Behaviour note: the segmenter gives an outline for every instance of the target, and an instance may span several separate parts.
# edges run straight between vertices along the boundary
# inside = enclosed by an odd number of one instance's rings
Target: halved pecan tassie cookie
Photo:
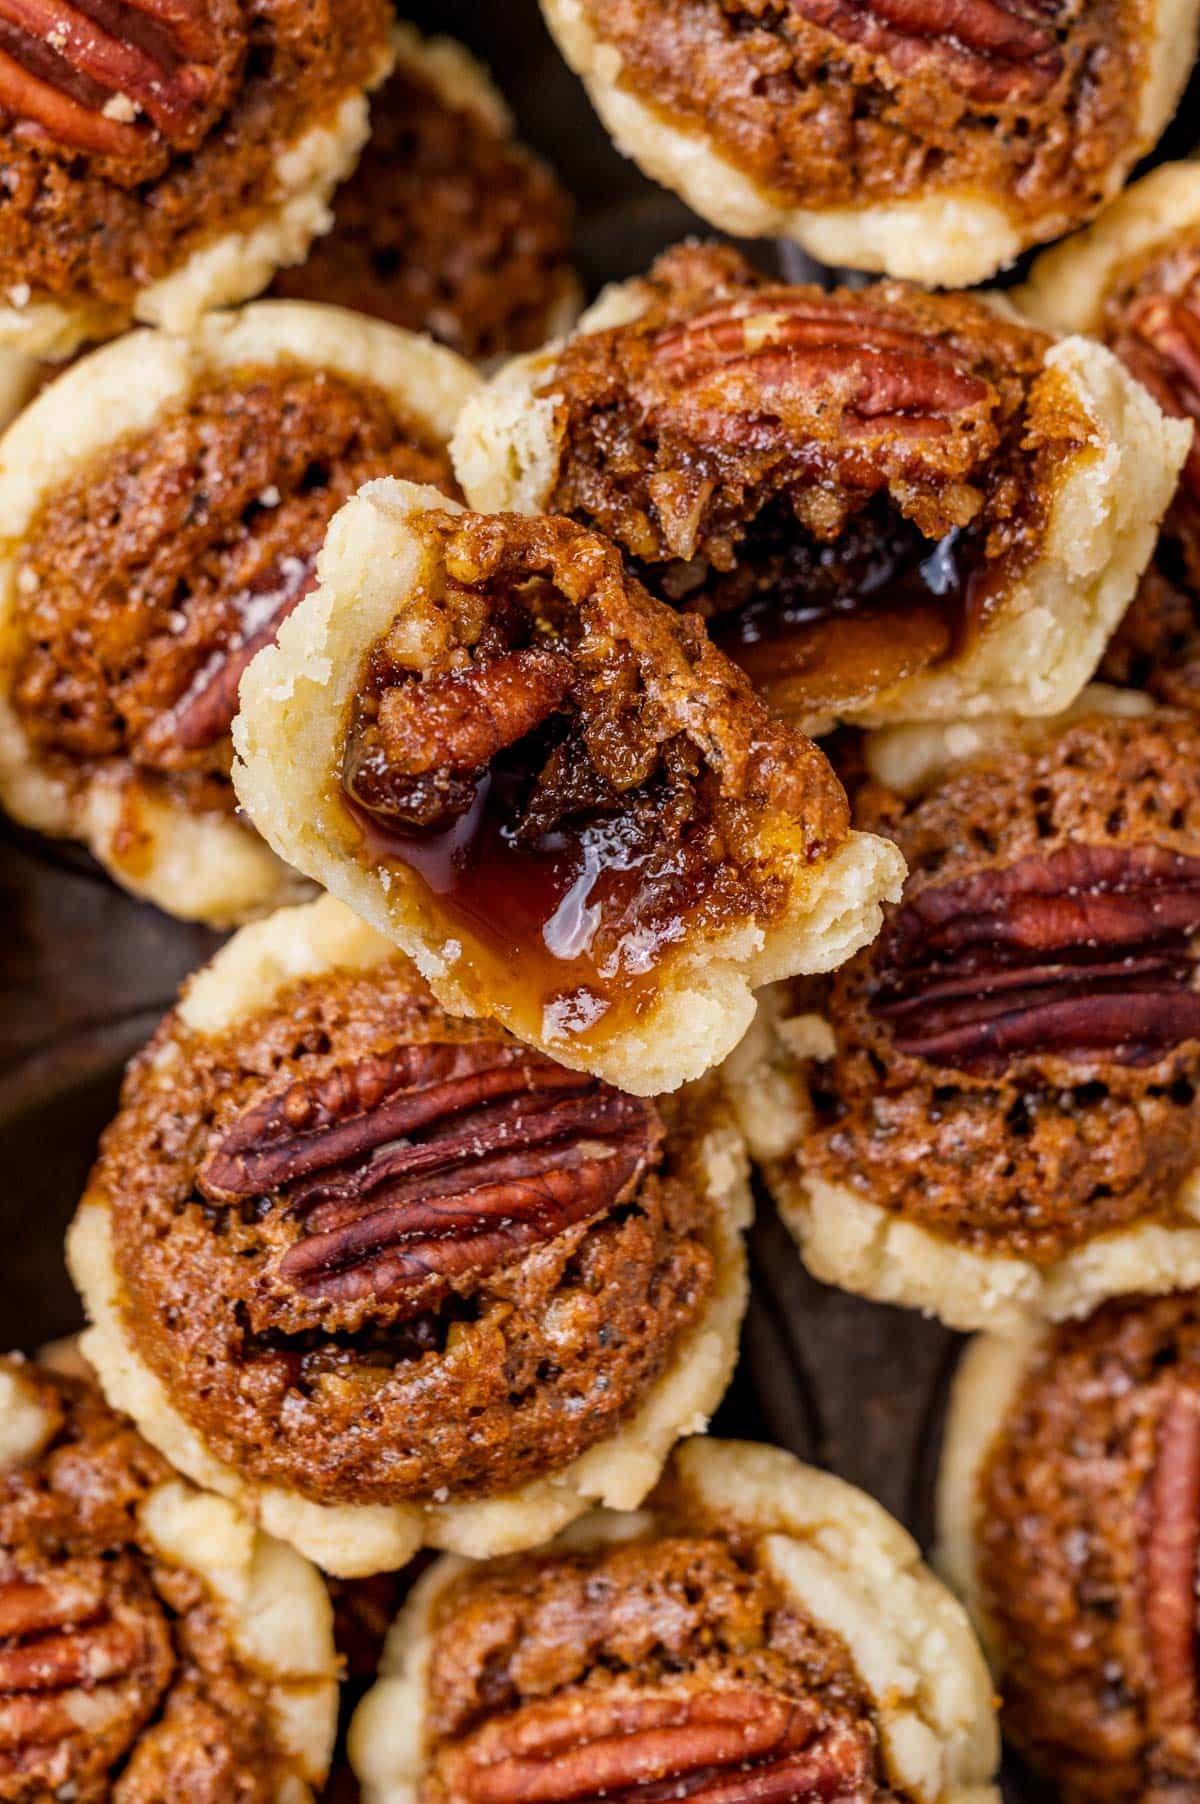
[[[344,312],[300,303],[258,303],[237,314],[212,315],[187,339],[140,332],[91,355],[45,389],[0,442],[0,799],[17,819],[47,832],[82,839],[122,884],[182,916],[226,924],[281,899],[295,882],[235,811],[229,733],[241,671],[313,582],[314,562],[331,515],[363,481],[389,472],[454,487],[444,442],[475,379],[469,365],[427,340]]]
[[[788,236],[826,263],[904,276],[935,285],[965,286],[988,278],[1020,252],[1085,222],[1110,198],[1169,121],[1194,62],[1198,11],[1195,0],[927,0],[921,7],[890,0],[541,0],[547,21],[620,149],[714,224],[741,237]]]
[[[1079,338],[1058,342],[977,297],[929,295],[899,282],[828,292],[767,281],[732,250],[688,243],[661,256],[648,275],[609,291],[569,340],[511,365],[468,404],[452,445],[457,471],[471,506],[566,514],[614,539],[637,576],[662,600],[706,618],[715,641],[744,668],[771,705],[819,731],[838,718],[870,723],[994,712],[1051,713],[1068,705],[1091,675],[1148,558],[1186,450],[1186,432],[1166,420],[1110,354]]]
[[[1015,1325],[1026,1315],[1076,1315],[1108,1295],[1200,1280],[1200,722],[1189,715],[1093,694],[1073,718],[882,734],[867,757],[894,785],[865,784],[857,800],[863,823],[893,835],[911,866],[906,888],[877,941],[820,991],[814,986],[775,993],[760,1030],[728,1068],[748,1135],[807,1263],[818,1276],[864,1294],[926,1308],[956,1327]]]
[[[540,1553],[481,1566],[443,1558],[419,1581],[392,1629],[378,1682],[351,1722],[350,1751],[368,1804],[554,1804],[558,1801],[697,1799],[707,1804],[788,1804],[800,1800],[855,1800],[857,1804],[991,1804],[998,1747],[987,1672],[965,1614],[925,1567],[910,1536],[865,1494],[777,1449],[745,1443],[693,1440],[678,1449],[657,1492],[636,1516],[597,1511]]]
[[[570,263],[571,203],[548,168],[515,138],[508,108],[483,66],[452,38],[423,39],[411,26],[396,27],[396,71],[371,102],[372,136],[354,174],[337,193],[334,230],[315,242],[304,265],[280,273],[273,292],[288,297],[343,304],[407,329],[424,330],[473,360],[488,361],[513,352],[531,350],[570,325],[580,305],[580,287]]]
[[[38,355],[66,356],[83,341],[119,333],[134,317],[176,331],[190,330],[207,308],[246,299],[265,287],[279,268],[302,258],[315,235],[329,229],[331,192],[351,170],[368,135],[368,91],[392,65],[390,8],[381,0],[103,0],[103,4],[64,4],[59,0],[9,0],[0,23],[0,343]]]
[[[1200,1562],[1200,1296],[1195,1291],[1107,1303],[1085,1320],[1014,1337],[981,1337],[967,1348],[955,1380],[939,1486],[940,1565],[970,1608],[999,1682],[1006,1737],[1068,1804],[1161,1804],[1194,1796],[1200,1786],[1200,1724],[1197,1711],[1197,1573]]]
[[[235,1506],[182,1480],[103,1399],[91,1381],[10,1357],[0,1360],[0,1798],[9,1804],[286,1804],[310,1804],[328,1769],[334,1739],[338,1687],[330,1604],[318,1574],[292,1550],[264,1536]]]
[[[1200,211],[1200,161],[1164,165],[1123,194],[1092,228],[1039,259],[1018,298],[1027,312],[1055,328],[1085,330],[1106,342],[1146,386],[1166,412],[1193,426],[1192,445],[1172,506],[1163,523],[1157,547],[1137,593],[1107,651],[1101,672],[1112,682],[1142,687],[1164,702],[1200,710],[1200,431]]]
[[[69,1261],[94,1325],[84,1344],[110,1396],[184,1472],[238,1499],[268,1527],[337,1574],[366,1574],[397,1568],[423,1543],[483,1554],[534,1545],[600,1499],[632,1508],[652,1485],[675,1438],[701,1425],[720,1399],[734,1362],[746,1283],[740,1235],[750,1211],[744,1149],[715,1081],[658,1104],[624,1094],[527,1049],[494,1026],[447,1018],[405,957],[328,897],[243,930],[184,991],[179,1005],[132,1067],[70,1237]]]
[[[384,481],[369,485],[335,517],[319,561],[319,584],[242,681],[235,780],[242,803],[276,851],[345,900],[416,959],[446,1009],[499,1021],[531,1045],[639,1094],[659,1094],[703,1073],[735,1046],[754,1012],[753,988],[776,975],[835,966],[878,931],[880,897],[897,892],[903,866],[891,842],[851,832],[845,794],[821,751],[768,713],[742,674],[709,643],[702,624],[651,599],[606,540],[566,519],[468,514],[429,489]]]

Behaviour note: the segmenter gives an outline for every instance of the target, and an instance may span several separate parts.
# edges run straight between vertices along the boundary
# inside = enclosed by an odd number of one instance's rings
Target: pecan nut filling
[[[682,1520],[623,1546],[516,1560],[451,1584],[435,1605],[427,1681],[427,1766],[420,1804],[566,1804],[570,1800],[691,1798],[710,1804],[785,1804],[798,1798],[889,1800],[905,1796],[888,1783],[873,1707],[845,1647],[833,1633],[806,1616],[759,1563],[753,1538]]]
[[[208,1450],[243,1479],[284,1486],[322,1504],[433,1502],[492,1496],[559,1469],[617,1430],[643,1400],[708,1300],[714,1277],[712,1192],[700,1167],[705,1104],[695,1094],[660,1107],[563,1068],[491,1027],[454,1021],[441,1012],[406,961],[393,958],[363,973],[341,968],[288,984],[266,1004],[213,1036],[172,1015],[129,1070],[120,1113],[108,1131],[89,1193],[107,1200],[125,1333]]]
[[[5,178],[0,198],[0,290],[28,301],[103,302],[126,308],[135,295],[217,237],[251,227],[276,206],[280,156],[313,128],[330,127],[343,98],[369,84],[388,55],[389,11],[380,0],[191,0],[169,8],[153,0],[116,0],[102,8],[64,8],[47,0],[6,5],[0,23],[0,134]]]
[[[895,0],[664,0],[583,0],[582,11],[598,39],[621,55],[619,85],[671,124],[702,138],[764,192],[800,208],[831,209],[957,193],[992,196],[1016,219],[1049,236],[1092,214],[1111,191],[1113,167],[1128,167],[1130,144],[1143,141],[1142,94],[1150,67],[1154,31],[1146,7],[1121,0],[1089,0],[1076,8],[1046,0],[971,0],[968,5],[928,4],[918,9]]]
[[[1196,1705],[1197,1568],[1200,1557],[1200,1304],[1193,1293],[1107,1304],[1085,1321],[1059,1327],[1033,1358],[980,1474],[974,1499],[974,1529],[980,1598],[1003,1670],[1003,1721],[1014,1746],[1056,1783],[1068,1804],[1187,1798],[1200,1786],[1200,1733]]]
[[[863,823],[892,834],[911,866],[905,892],[874,945],[833,977],[825,1003],[836,1049],[809,1074],[814,1117],[800,1153],[803,1169],[966,1248],[1049,1264],[1096,1237],[1142,1221],[1185,1219],[1179,1192],[1200,1154],[1195,1098],[1200,1082],[1200,989],[1197,985],[1197,938],[1200,928],[1200,725],[1182,713],[1127,719],[1095,714],[1027,731],[1021,740],[946,772],[933,788],[909,802],[869,784],[858,796]]]
[[[218,1602],[199,1575],[155,1547],[146,1503],[162,1487],[179,1488],[172,1470],[87,1383],[8,1359],[0,1364],[47,1418],[48,1435],[37,1457],[0,1472],[0,1798],[8,1804],[41,1804],[68,1798],[82,1804],[156,1804],[185,1797],[191,1804],[275,1804],[282,1796],[309,1797],[278,1740],[265,1678],[234,1643]]]
[[[414,50],[372,101],[372,136],[356,170],[336,195],[334,229],[315,243],[304,265],[279,274],[273,292],[284,296],[340,304],[408,329],[428,332],[465,356],[479,361],[536,348],[549,337],[575,284],[570,264],[571,204],[549,169],[480,110],[442,96]]]
[[[647,305],[633,322],[574,335],[558,356],[540,395],[554,408],[561,447],[548,507],[608,534],[653,594],[707,620],[712,635],[775,707],[807,719],[864,709],[874,697],[969,650],[1043,544],[1053,484],[1092,430],[1062,374],[1043,367],[1051,339],[964,296],[931,295],[895,281],[833,292],[769,283],[733,251],[693,243],[660,256],[644,285]]]
[[[83,787],[100,772],[135,777],[191,809],[233,814],[229,728],[236,711],[238,682],[250,660],[314,583],[315,558],[332,514],[364,480],[394,472],[453,488],[447,457],[424,428],[401,419],[384,391],[327,370],[285,362],[214,375],[161,415],[150,430],[117,440],[44,498],[19,550],[9,683],[11,703],[35,760],[71,787]]]
[[[1142,687],[1169,704],[1200,710],[1200,433],[1196,435],[1173,506],[1164,523],[1154,558],[1105,657],[1101,673],[1114,682]],[[1102,330],[1106,340],[1169,415],[1200,424],[1200,227],[1192,227],[1122,270],[1122,279],[1106,297]]]

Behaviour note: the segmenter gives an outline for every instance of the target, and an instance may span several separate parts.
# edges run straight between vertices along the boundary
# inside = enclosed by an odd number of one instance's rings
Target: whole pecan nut
[[[279,1260],[278,1278],[285,1292],[326,1305],[387,1302],[397,1320],[430,1308],[456,1279],[477,1278],[571,1226],[599,1216],[631,1193],[657,1153],[664,1131],[655,1107],[512,1042],[481,1040],[416,1042],[336,1068],[316,1081],[301,1080],[246,1111],[218,1141],[198,1172],[198,1187],[210,1203],[231,1204],[259,1197],[276,1199],[296,1233]]]
[[[1114,347],[1135,376],[1146,386],[1170,416],[1195,422],[1198,427],[1184,472],[1184,481],[1196,501],[1200,504],[1200,253],[1194,275],[1177,293],[1149,295],[1134,305],[1126,315]]]
[[[1078,844],[921,890],[895,912],[878,944],[872,1012],[889,1025],[897,1050],[907,1055],[968,1070],[1001,1068],[1022,1055],[1040,1053],[1080,1059],[1101,1056],[1126,1064],[1152,1063],[1183,1041],[1200,1037],[1200,993],[1193,986],[1197,966],[1190,937],[1200,929],[1200,861],[1158,847]]]
[[[26,133],[51,140],[63,148],[124,161],[141,159],[151,141],[190,148],[208,128],[231,51],[228,33],[218,25],[212,0],[37,0],[0,0],[0,108]]]
[[[495,1720],[439,1760],[439,1772],[449,1804],[577,1804],[606,1797],[651,1800],[687,1798],[710,1804],[786,1804],[795,1798],[861,1798],[872,1777],[873,1748],[869,1733],[844,1723],[829,1725],[816,1702],[750,1689],[730,1689],[697,1694],[658,1692],[647,1689],[571,1694],[525,1707],[510,1717]]]
[[[798,14],[842,39],[885,57],[902,75],[938,75],[979,104],[1038,101],[1050,91],[1063,73],[1064,59],[1052,26],[1055,9],[1031,0],[1020,6],[1009,0],[854,0],[790,0]]]

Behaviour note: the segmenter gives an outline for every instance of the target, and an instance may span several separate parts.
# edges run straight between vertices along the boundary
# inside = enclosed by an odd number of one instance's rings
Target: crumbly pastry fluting
[[[1194,954],[1200,911],[1196,721],[1182,712],[1118,714],[1085,709],[1061,722],[998,731],[991,747],[944,769],[905,797],[868,781],[858,793],[860,819],[895,836],[911,868],[904,894],[874,945],[835,976],[824,993],[796,991],[784,1005],[795,1056],[779,1055],[801,1085],[768,1166],[790,1219],[824,1277],[933,1308],[961,1326],[1028,1311],[1069,1314],[1114,1291],[1162,1287],[1197,1252],[1193,1197],[1198,1148],[1195,1101],[1200,1075],[1200,1007]],[[764,1116],[758,1138],[767,1143],[773,1126]]]
[[[472,506],[560,512],[613,538],[633,572],[662,600],[699,617],[772,705],[817,731],[839,718],[871,723],[995,712],[1051,713],[1070,703],[1092,672],[1153,547],[1153,524],[1168,504],[1185,437],[1101,349],[1078,338],[1060,343],[980,297],[931,295],[896,281],[831,292],[767,280],[731,249],[686,243],[662,255],[645,277],[610,290],[565,342],[510,366],[468,403],[453,442],[457,470]]]
[[[510,1545],[540,1538],[537,1509],[523,1539],[519,1497],[556,1479],[560,1523],[586,1506],[573,1488],[580,1461],[629,1435],[640,1446],[644,1491],[676,1432],[716,1403],[740,1317],[741,1173],[737,1144],[715,1084],[659,1106],[562,1067],[489,1025],[451,1020],[405,960],[329,900],[267,921],[206,974],[207,993],[275,969],[278,979],[214,1028],[203,1017],[206,986],[193,987],[132,1068],[73,1231],[72,1262],[98,1327],[97,1365],[111,1390],[127,1359],[151,1373],[169,1407],[240,1496],[280,1492],[349,1527],[394,1513],[396,1534],[436,1533],[440,1505],[495,1512]],[[174,1425],[143,1403],[136,1408],[146,1433],[175,1454]],[[364,1535],[364,1564],[333,1549],[333,1570],[376,1570]],[[681,1419],[671,1432],[669,1387],[681,1376]],[[661,1393],[668,1421],[638,1427]],[[287,976],[297,952],[309,968]]]
[[[620,148],[713,223],[744,238],[791,235],[824,262],[911,277],[933,285],[964,286],[986,279],[1023,249],[1081,225],[1111,197],[1169,120],[1194,59],[1197,15],[1191,0],[1142,5],[1130,0],[1090,0],[1082,6],[928,6],[918,15],[891,0],[856,6],[817,0],[542,0],[546,18]]]
[[[872,932],[877,898],[895,885],[899,860],[881,842],[849,833],[845,797],[824,756],[803,736],[771,717],[742,674],[709,643],[699,622],[657,604],[626,571],[613,545],[564,518],[470,515],[404,483],[370,484],[335,520],[320,560],[320,585],[243,682],[235,783],[253,819],[278,851],[341,895],[416,958],[446,1008],[498,1018],[529,1043],[643,1095],[700,1074],[738,1038],[753,1007],[751,987],[781,968],[827,968]]]
[[[336,1706],[336,1667],[328,1602],[315,1572],[292,1553],[267,1542],[228,1504],[193,1490],[106,1405],[90,1380],[49,1371],[12,1356],[0,1362],[0,1796],[17,1804],[71,1798],[81,1804],[151,1804],[182,1797],[199,1804],[304,1804],[324,1778],[332,1747]]]
[[[410,27],[400,27],[396,71],[371,101],[371,138],[354,174],[336,194],[334,230],[316,241],[303,266],[281,272],[272,291],[285,296],[343,304],[408,329],[427,331],[465,356],[485,362],[536,347],[569,324],[578,306],[578,284],[570,264],[571,203],[549,169],[515,138],[507,107],[481,66],[451,39],[422,40]]]
[[[1200,1740],[1196,1724],[1196,1565],[1200,1540],[1200,1309],[1194,1290],[1153,1299],[1122,1300],[1016,1347],[986,1338],[970,1349],[955,1385],[940,1506],[949,1574],[971,1599],[1002,1693],[1004,1730],[1015,1748],[1073,1804],[1186,1796],[1200,1773]]]
[[[887,1799],[987,1798],[995,1745],[982,1663],[963,1616],[918,1563],[913,1545],[868,1499],[769,1448],[695,1441],[683,1448],[647,1509],[635,1517],[593,1516],[548,1551],[482,1567],[443,1561],[420,1581],[390,1636],[379,1683],[360,1708],[351,1730],[351,1753],[369,1804],[401,1804],[417,1798],[448,1804],[521,1804],[528,1799],[688,1797],[732,1803],[802,1797]],[[854,1552],[909,1610],[910,1663],[906,1671],[891,1621],[877,1616],[878,1640],[864,1636]],[[709,1485],[713,1463],[722,1457],[733,1469],[734,1485]]]

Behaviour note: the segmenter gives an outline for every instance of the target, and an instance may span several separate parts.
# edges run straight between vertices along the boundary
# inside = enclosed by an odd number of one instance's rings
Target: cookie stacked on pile
[[[1184,1797],[1200,1787],[1195,1598],[1200,1551],[1200,1226],[1200,163],[1167,165],[1120,192],[1171,116],[1196,56],[1197,0],[1052,8],[972,0],[952,16],[779,0],[545,0],[546,19],[620,145],[721,228],[778,235],[881,280],[790,285],[720,242],[679,243],[579,313],[566,199],[468,53],[356,0],[95,0],[42,14],[25,2],[0,22],[0,347],[0,797],[20,823],[81,841],[122,885],[182,918],[236,929],[131,1064],[66,1248],[89,1323],[79,1345],[0,1368],[0,1800],[304,1804],[328,1778],[341,1674],[362,1692],[347,1744],[366,1804],[787,1804],[844,1798],[975,1804],[997,1796],[992,1666],[1012,1744],[1076,1800]],[[872,1499],[776,1449],[704,1437],[733,1371],[744,1307],[753,1164],[819,1278],[983,1333],[964,1357],[945,1442],[941,1556],[964,1609]],[[1075,227],[1003,295],[962,287]]]

